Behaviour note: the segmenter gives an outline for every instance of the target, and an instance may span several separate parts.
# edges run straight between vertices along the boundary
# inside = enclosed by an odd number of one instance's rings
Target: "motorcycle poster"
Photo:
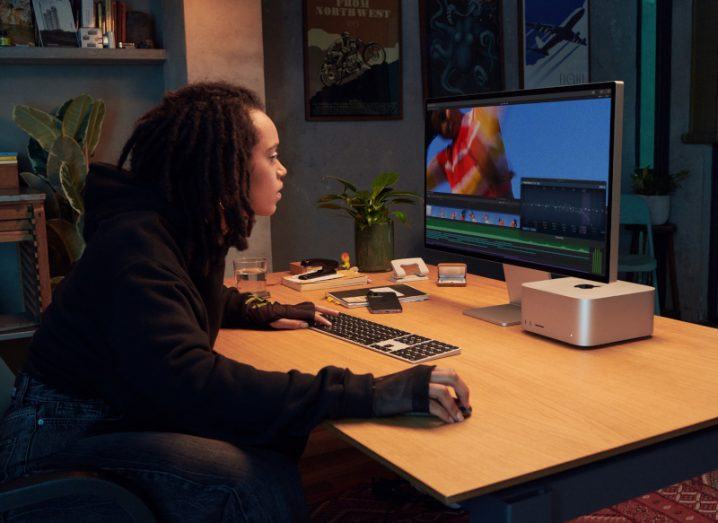
[[[398,119],[402,117],[401,85],[401,21],[400,0],[304,0],[304,29],[305,95],[307,120],[386,119]]]

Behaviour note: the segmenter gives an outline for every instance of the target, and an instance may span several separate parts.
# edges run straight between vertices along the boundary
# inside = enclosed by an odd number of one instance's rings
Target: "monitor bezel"
[[[481,103],[481,101],[499,98],[505,99],[538,95],[552,95],[591,90],[611,89],[611,110],[609,160],[607,227],[606,255],[604,264],[605,274],[598,275],[556,267],[548,264],[536,263],[524,260],[515,260],[503,256],[472,252],[465,249],[432,245],[428,244],[426,231],[427,219],[426,211],[427,189],[426,173],[424,173],[423,238],[425,249],[462,255],[478,259],[530,268],[566,276],[571,276],[604,283],[609,283],[617,280],[618,237],[620,205],[620,185],[622,138],[623,98],[623,81],[611,81],[555,87],[509,91],[496,91],[466,95],[428,99],[424,100],[424,144],[422,164],[426,170],[428,124],[427,119],[429,105],[439,103],[470,102]]]

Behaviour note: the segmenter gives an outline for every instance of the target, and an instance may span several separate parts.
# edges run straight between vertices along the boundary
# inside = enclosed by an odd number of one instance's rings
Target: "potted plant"
[[[649,208],[652,222],[655,225],[663,224],[668,220],[670,211],[670,195],[675,189],[679,187],[683,179],[689,174],[689,170],[682,170],[676,173],[659,173],[655,169],[648,167],[642,167],[634,170],[632,177],[632,184],[634,193],[642,196],[646,201]]]
[[[68,272],[70,267],[81,255],[84,249],[84,241],[82,234],[84,207],[83,193],[90,160],[99,142],[105,114],[105,103],[83,94],[64,103],[54,115],[25,105],[15,105],[12,115],[15,124],[30,136],[27,150],[33,172],[23,172],[19,175],[29,187],[44,193],[46,197],[45,203],[51,275],[54,281]]]
[[[420,199],[419,194],[407,191],[398,191],[393,188],[400,176],[394,172],[385,172],[376,177],[368,190],[359,190],[352,182],[336,177],[327,177],[336,180],[344,186],[341,193],[324,195],[316,202],[319,208],[345,211],[355,222],[355,245],[357,266],[362,271],[367,272],[391,270],[390,262],[394,257],[394,245],[393,222],[394,218],[406,224],[406,214],[399,210],[389,210],[392,204],[414,204]]]

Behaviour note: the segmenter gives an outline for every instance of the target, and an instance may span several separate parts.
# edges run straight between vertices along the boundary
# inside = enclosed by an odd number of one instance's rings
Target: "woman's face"
[[[276,212],[277,203],[281,198],[282,180],[287,173],[286,169],[278,159],[278,150],[279,142],[277,129],[271,119],[263,111],[253,110],[250,115],[256,129],[258,141],[252,151],[250,162],[250,190],[249,197],[251,206],[256,215],[263,216],[270,216]]]

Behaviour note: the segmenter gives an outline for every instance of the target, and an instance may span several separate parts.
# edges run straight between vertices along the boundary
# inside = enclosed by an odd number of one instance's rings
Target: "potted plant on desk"
[[[659,173],[655,169],[648,167],[636,168],[632,177],[632,182],[634,193],[643,197],[646,201],[650,212],[652,224],[659,225],[667,222],[670,211],[670,194],[679,186],[682,181],[689,173],[686,169],[675,173]]]
[[[365,272],[387,271],[391,269],[390,263],[394,256],[393,219],[406,223],[406,214],[399,210],[390,210],[389,206],[395,204],[414,204],[420,199],[419,194],[407,191],[397,191],[393,187],[400,176],[394,172],[384,172],[374,179],[369,190],[358,190],[353,183],[339,177],[328,177],[341,183],[343,187],[342,193],[322,195],[316,204],[320,208],[344,211],[353,218],[355,226],[355,238],[356,260],[359,270]]]

